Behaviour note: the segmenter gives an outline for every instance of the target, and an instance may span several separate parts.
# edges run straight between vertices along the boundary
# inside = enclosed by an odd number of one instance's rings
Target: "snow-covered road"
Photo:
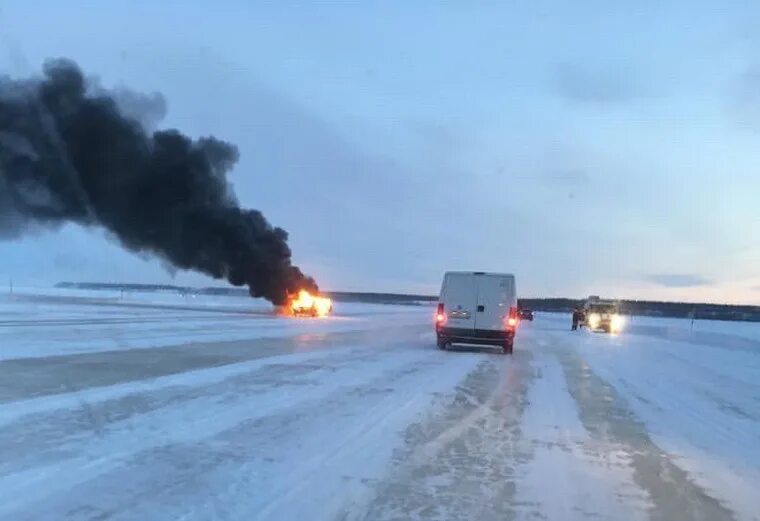
[[[739,335],[732,335],[731,324],[704,324],[692,329],[687,322],[635,319],[628,332],[618,336],[569,332],[567,316],[544,314],[521,326],[513,357],[482,351],[441,352],[434,347],[428,307],[337,305],[337,316],[324,320],[288,320],[268,315],[263,306],[248,314],[247,300],[180,302],[172,296],[151,303],[140,297],[21,294],[0,299],[0,519],[29,520],[322,519],[361,520],[557,519],[760,520],[760,327],[743,324]]]

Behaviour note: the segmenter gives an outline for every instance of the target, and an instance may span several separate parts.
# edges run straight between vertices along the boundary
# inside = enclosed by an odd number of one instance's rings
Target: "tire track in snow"
[[[651,503],[645,492],[634,483],[629,454],[620,446],[592,439],[581,423],[575,403],[568,390],[561,365],[546,343],[536,349],[532,365],[537,375],[528,393],[529,406],[523,416],[522,433],[525,442],[530,448],[531,460],[517,468],[519,478],[515,502],[517,519],[526,520],[540,519],[585,520],[648,520],[647,509]]]
[[[427,344],[411,343],[404,348],[364,349],[342,357],[340,371],[314,378],[314,367],[301,368],[304,374],[274,374],[270,380],[272,398],[281,397],[286,401],[274,403],[267,413],[256,416],[232,411],[233,421],[226,421],[224,409],[250,399],[266,403],[268,399],[238,384],[220,394],[218,389],[210,389],[214,404],[214,409],[195,407],[198,412],[208,411],[208,417],[187,420],[188,437],[171,442],[161,430],[148,436],[165,442],[120,455],[116,465],[58,491],[14,511],[14,519],[48,518],[53,512],[65,512],[70,519],[143,519],[150,518],[187,519],[324,518],[315,512],[338,511],[347,500],[369,492],[372,477],[380,477],[401,430],[429,405],[433,391],[446,392],[474,367],[477,358],[454,360]],[[201,436],[194,429],[221,419],[225,427]],[[304,378],[316,380],[319,387],[304,385]],[[138,431],[147,433],[145,421]],[[165,412],[176,417],[170,406]]]
[[[376,365],[388,369],[426,355],[417,351],[410,351],[403,345],[385,345],[382,350],[365,347],[306,353],[290,361],[288,356],[265,359],[248,370],[243,363],[240,371],[235,367],[219,368],[219,380],[186,379],[187,384],[141,388],[140,384],[125,389],[123,394],[112,399],[98,400],[99,389],[92,389],[93,398],[88,400],[88,393],[71,393],[77,401],[63,400],[63,407],[23,416],[13,422],[0,426],[0,476],[10,474],[13,470],[63,464],[66,459],[85,453],[93,454],[100,445],[107,453],[110,449],[109,439],[139,430],[140,423],[150,422],[154,431],[161,423],[164,414],[182,410],[205,410],[207,418],[221,415],[226,417],[228,409],[244,407],[243,397],[248,396],[253,400],[265,400],[270,395],[282,394],[277,403],[292,405],[299,399],[308,400],[312,397],[303,392],[314,386],[314,396],[330,388],[329,384],[316,388],[317,382],[351,376],[352,368],[358,364],[370,370]],[[161,430],[145,439],[131,440],[137,448],[153,439],[154,444],[161,445]],[[291,396],[279,390],[290,387],[299,391],[299,396]],[[182,424],[199,423],[199,418],[181,418]],[[256,408],[244,411],[249,417],[257,413]],[[123,443],[113,445],[124,451],[128,445]],[[215,377],[214,370],[210,370],[209,378]],[[56,396],[52,403],[62,401]],[[399,356],[388,358],[393,352]],[[77,404],[70,409],[67,404]]]
[[[691,480],[686,472],[673,463],[669,455],[658,447],[650,438],[646,427],[633,413],[623,398],[617,392],[614,387],[596,375],[577,353],[559,347],[554,350],[562,365],[569,390],[578,407],[581,421],[588,432],[602,443],[610,443],[625,447],[625,451],[630,454],[634,480],[649,496],[653,504],[649,511],[650,519],[666,521],[685,519],[696,521],[727,521],[735,519],[733,513]]]
[[[149,349],[131,349],[60,355],[46,357],[0,360],[0,404],[38,396],[84,390],[91,387],[100,387],[182,373],[194,370],[223,366],[272,356],[306,351],[332,349],[338,346],[381,345],[409,339],[409,335],[428,329],[418,326],[399,326],[385,329],[381,334],[372,330],[309,332],[292,331],[290,336],[253,338],[248,340],[211,341],[189,343]]]
[[[515,466],[530,457],[521,445],[520,420],[526,405],[526,393],[531,384],[530,352],[517,349],[512,357],[497,355],[487,356],[479,365],[457,388],[453,398],[442,398],[437,409],[422,421],[409,427],[405,433],[406,443],[394,456],[394,469],[377,491],[376,496],[365,512],[360,515],[347,511],[341,519],[386,520],[456,519],[498,520],[514,518],[512,502],[515,490]]]
[[[666,341],[643,343],[639,337],[626,338],[632,344],[622,344],[611,351],[599,350],[599,344],[579,345],[577,350],[592,367],[596,374],[629,400],[628,405],[645,426],[650,437],[695,484],[730,510],[739,520],[760,520],[756,490],[760,481],[757,451],[747,450],[760,442],[757,423],[737,411],[725,411],[726,404],[742,403],[748,412],[757,410],[749,401],[756,393],[743,387],[742,381],[732,382],[730,378],[720,381],[714,380],[700,369],[707,360],[694,354],[700,348]],[[726,350],[727,357],[716,351],[710,358],[714,367],[728,373],[749,374],[748,364],[741,364],[739,360],[726,360],[736,355]],[[678,352],[690,352],[701,364],[673,363],[674,359],[664,355],[674,350]],[[726,398],[727,402],[711,397],[716,394]]]

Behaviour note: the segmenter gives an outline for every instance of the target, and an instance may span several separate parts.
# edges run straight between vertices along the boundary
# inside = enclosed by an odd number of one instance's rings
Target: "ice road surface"
[[[27,520],[290,520],[294,519],[359,520],[506,520],[760,520],[760,325],[633,318],[625,332],[617,336],[569,331],[568,316],[537,313],[535,322],[521,324],[513,357],[465,347],[440,352],[434,345],[430,306],[392,306],[337,303],[333,318],[296,320],[273,316],[265,303],[234,297],[189,297],[173,294],[17,289],[13,295],[0,295],[0,519]]]

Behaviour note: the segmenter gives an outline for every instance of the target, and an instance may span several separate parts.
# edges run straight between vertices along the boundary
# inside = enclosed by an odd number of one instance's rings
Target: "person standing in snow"
[[[580,320],[580,312],[577,308],[573,310],[572,317],[572,323],[571,330],[574,331],[578,329],[578,325]]]

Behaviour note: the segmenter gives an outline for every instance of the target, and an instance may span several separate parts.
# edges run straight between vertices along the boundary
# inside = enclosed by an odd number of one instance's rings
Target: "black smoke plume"
[[[292,264],[285,230],[271,226],[259,211],[240,208],[225,176],[239,158],[235,146],[211,137],[194,140],[175,130],[153,131],[117,104],[124,91],[111,93],[87,82],[76,64],[66,59],[47,62],[42,78],[23,80],[0,78],[0,238],[14,238],[33,226],[55,226],[67,222],[107,228],[127,250],[155,254],[178,268],[198,271],[236,285],[247,285],[252,296],[263,297],[276,304],[284,304],[288,294],[302,288],[317,291],[316,283]],[[136,94],[131,101],[142,99]]]

